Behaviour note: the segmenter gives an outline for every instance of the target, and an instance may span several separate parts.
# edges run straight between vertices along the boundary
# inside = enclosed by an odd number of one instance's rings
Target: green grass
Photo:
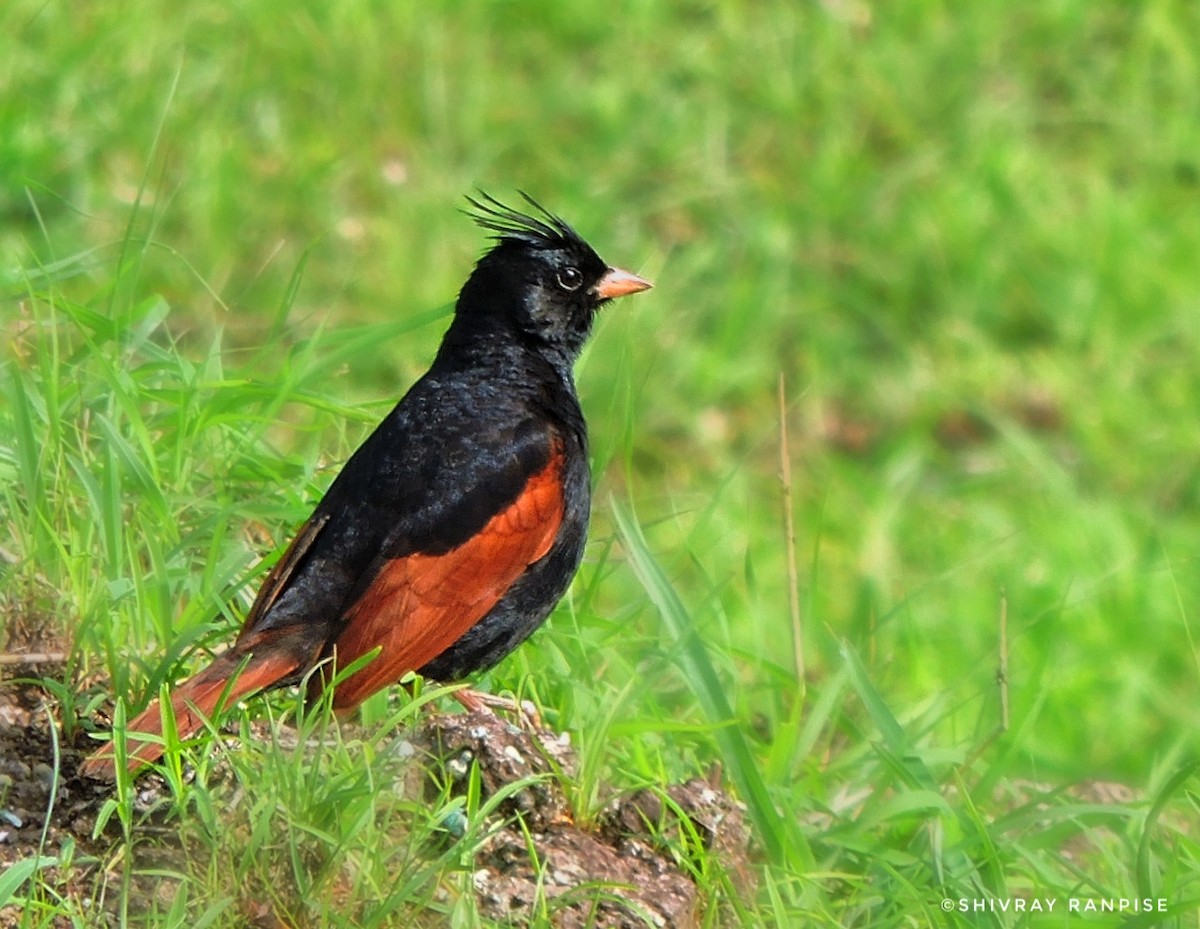
[[[1187,3],[824,3],[367,5],[67,4],[12,0],[0,11],[0,324],[6,345],[0,387],[0,616],[58,625],[74,645],[62,692],[95,670],[136,701],[197,664],[197,648],[226,642],[253,593],[262,555],[283,542],[347,454],[428,362],[481,237],[455,209],[477,184],[503,197],[522,187],[576,224],[608,259],[655,278],[657,290],[608,311],[577,373],[594,438],[597,503],[587,564],[548,628],[482,682],[531,693],[583,752],[578,812],[595,811],[606,785],[663,784],[721,764],[749,807],[762,859],[753,893],[707,876],[705,925],[1051,925],[1035,915],[942,913],[942,898],[1079,897],[1162,895],[1191,926],[1199,896],[1197,741],[1200,346],[1200,186],[1198,10]],[[475,925],[466,897],[434,893],[458,880],[448,850],[370,855],[400,819],[419,837],[438,823],[378,792],[386,761],[360,772],[353,745],[320,783],[292,781],[296,760],[259,750],[238,762],[260,789],[233,812],[199,789],[181,795],[178,819],[199,841],[180,876],[187,891],[148,924],[232,924],[225,860],[270,817],[285,839],[256,858],[258,884],[311,892],[313,925],[337,925],[322,854],[379,908],[355,912],[358,925],[405,925],[406,907],[439,899],[453,925]],[[807,675],[803,693],[795,676],[778,473],[776,382],[786,376]],[[1001,599],[1008,604],[1010,730],[997,736]],[[31,926],[67,910],[45,871],[16,891],[39,901]],[[1136,801],[1100,804],[1072,785],[1100,780],[1131,786]],[[355,821],[312,826],[342,788],[354,797]]]

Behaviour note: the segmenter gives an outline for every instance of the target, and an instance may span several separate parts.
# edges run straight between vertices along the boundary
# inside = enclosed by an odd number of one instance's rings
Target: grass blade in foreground
[[[45,856],[38,856],[20,860],[10,865],[4,873],[0,875],[0,906],[6,906],[11,899],[21,900],[16,895],[17,889],[39,870],[59,864],[57,858]]]
[[[750,814],[770,858],[774,862],[781,862],[785,857],[796,864],[811,857],[789,838],[762,779],[757,764],[729,705],[719,678],[686,608],[648,547],[636,518],[622,504],[610,497],[611,509],[632,568],[651,600],[659,610],[673,636],[681,643],[688,679],[706,715],[715,726],[715,735],[732,776],[748,805]]]

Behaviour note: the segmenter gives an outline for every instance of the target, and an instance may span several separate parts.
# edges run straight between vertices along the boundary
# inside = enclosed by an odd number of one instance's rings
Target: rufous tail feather
[[[170,696],[179,739],[187,739],[198,733],[219,708],[271,686],[294,672],[299,664],[294,657],[279,653],[248,657],[236,648],[219,657],[208,667],[177,687]],[[155,700],[149,707],[127,724],[127,767],[131,772],[158,759],[164,752],[162,741],[145,741],[135,738],[139,734],[162,737],[163,719],[159,701]],[[115,743],[109,742],[87,758],[80,768],[81,773],[92,778],[113,780],[116,773]]]

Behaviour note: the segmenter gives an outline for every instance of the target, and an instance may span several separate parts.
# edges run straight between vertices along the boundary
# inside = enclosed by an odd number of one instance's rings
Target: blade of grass
[[[1137,879],[1139,897],[1153,897],[1157,891],[1157,882],[1151,872],[1151,842],[1159,816],[1173,795],[1200,770],[1200,762],[1193,762],[1184,766],[1171,776],[1155,798],[1146,816],[1137,852]]]
[[[849,643],[843,642],[841,648],[842,655],[850,674],[852,683],[872,720],[882,736],[889,756],[897,760],[901,772],[913,786],[936,791],[936,782],[931,772],[921,760],[913,755],[910,743],[903,729],[872,682],[864,665]]]
[[[19,887],[39,870],[52,866],[57,863],[57,858],[38,856],[20,860],[9,866],[4,873],[0,875],[0,907],[5,906],[15,895]]]
[[[690,685],[709,720],[716,725],[715,736],[734,780],[748,805],[751,816],[771,860],[778,863],[788,860],[793,864],[812,861],[808,850],[792,839],[775,807],[759,771],[758,764],[735,717],[715,668],[684,604],[650,550],[633,513],[611,496],[610,505],[622,543],[634,571],[646,592],[659,611],[672,635],[680,642]]]

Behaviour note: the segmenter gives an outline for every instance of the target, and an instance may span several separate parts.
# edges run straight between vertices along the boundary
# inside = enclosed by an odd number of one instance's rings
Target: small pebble
[[[456,838],[460,838],[466,833],[468,822],[467,817],[459,810],[455,809],[448,812],[445,816],[443,821],[447,831]]]
[[[464,778],[468,775],[473,755],[469,750],[465,750],[457,757],[449,760],[446,765],[448,770],[456,780],[460,780]]]
[[[504,755],[520,765],[524,765],[525,761],[523,757],[513,744],[504,747]]]

